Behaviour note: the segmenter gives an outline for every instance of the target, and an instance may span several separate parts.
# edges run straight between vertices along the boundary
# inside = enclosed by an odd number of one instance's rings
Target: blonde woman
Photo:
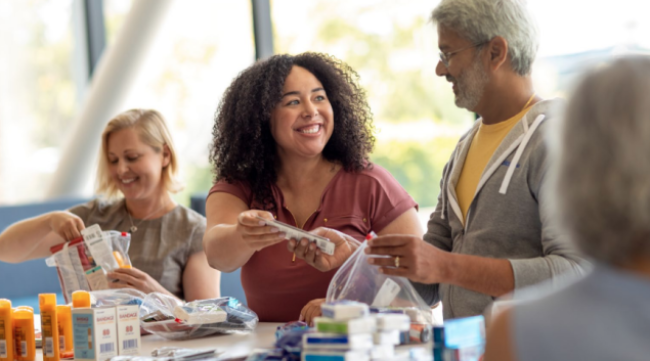
[[[209,267],[201,244],[206,225],[205,217],[175,202],[170,195],[183,188],[178,179],[178,163],[170,133],[161,114],[154,110],[133,109],[122,113],[110,120],[103,133],[97,176],[97,194],[102,197],[64,211],[48,213],[13,224],[0,235],[0,260],[14,263],[49,256],[49,247],[81,236],[80,231],[87,226],[97,224],[104,230],[115,230],[132,233],[129,256],[133,265],[133,269],[120,269],[107,275],[117,281],[110,286],[116,288],[134,288],[146,293],[155,292],[167,293],[188,301],[192,300],[218,297],[220,272]]]

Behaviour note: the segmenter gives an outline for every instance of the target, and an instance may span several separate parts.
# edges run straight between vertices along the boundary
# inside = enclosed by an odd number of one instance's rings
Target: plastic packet
[[[70,302],[72,292],[79,290],[90,291],[108,289],[108,280],[105,273],[119,267],[130,268],[131,262],[127,252],[130,244],[130,234],[116,231],[109,231],[101,232],[95,234],[96,239],[93,245],[89,245],[88,240],[81,237],[49,248],[53,255],[46,259],[46,264],[51,267],[56,267],[60,283],[66,302]],[[93,254],[92,248],[96,249]],[[100,229],[96,226],[95,230]]]
[[[124,305],[141,305],[147,294],[135,289],[124,288],[122,289],[114,289],[94,291],[90,292],[92,307],[102,307]]]
[[[115,356],[109,359],[111,361],[180,361],[203,360],[216,360],[219,355],[224,352],[217,349],[194,349],[175,347],[166,346],[161,348],[153,350],[150,356]]]
[[[412,329],[423,329],[422,334],[430,335],[430,327],[433,321],[431,309],[416,291],[408,279],[401,277],[387,275],[380,273],[378,267],[368,264],[368,257],[382,257],[365,254],[368,242],[364,242],[339,269],[330,282],[327,293],[327,303],[339,300],[347,300],[356,301],[368,304],[372,313],[405,313],[411,318]]]
[[[141,327],[146,331],[160,336],[167,339],[179,340],[197,338],[220,333],[247,332],[254,330],[259,320],[256,314],[233,297],[227,297],[195,301],[184,303],[174,297],[164,294],[155,292],[146,296],[140,308]],[[181,310],[188,316],[185,321],[176,316],[182,315]]]

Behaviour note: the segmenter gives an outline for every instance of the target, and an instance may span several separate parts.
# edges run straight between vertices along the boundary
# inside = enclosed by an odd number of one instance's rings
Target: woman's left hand
[[[341,232],[328,228],[321,227],[309,232],[329,239],[335,246],[334,255],[329,255],[324,253],[317,247],[315,243],[311,243],[307,239],[303,239],[299,242],[292,240],[287,241],[287,247],[290,252],[294,252],[297,258],[304,259],[306,263],[323,272],[329,271],[339,267],[347,260],[358,247],[359,243],[351,237]]]
[[[136,268],[118,268],[107,274],[107,277],[111,279],[118,280],[118,282],[109,282],[109,287],[113,289],[126,288],[133,288],[148,294],[152,292],[159,292],[168,294],[170,293],[148,274]]]

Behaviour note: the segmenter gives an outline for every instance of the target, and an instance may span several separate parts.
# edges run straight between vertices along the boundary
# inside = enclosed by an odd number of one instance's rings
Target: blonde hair
[[[157,152],[161,152],[166,144],[169,151],[170,157],[170,162],[162,171],[162,177],[163,187],[169,192],[176,193],[183,189],[183,185],[179,178],[179,168],[176,154],[170,133],[162,116],[157,110],[137,109],[132,109],[119,114],[109,121],[102,134],[100,154],[98,164],[96,193],[108,199],[113,199],[120,198],[120,193],[119,189],[110,175],[108,156],[108,139],[111,134],[120,130],[131,128],[135,129],[138,134],[141,141],[150,146]]]

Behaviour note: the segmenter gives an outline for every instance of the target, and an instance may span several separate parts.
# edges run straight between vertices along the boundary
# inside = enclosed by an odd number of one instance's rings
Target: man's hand
[[[391,256],[390,258],[372,257],[368,259],[369,264],[380,266],[380,272],[385,274],[406,277],[412,281],[426,284],[443,283],[447,280],[447,253],[431,245],[418,237],[409,235],[387,235],[375,238],[368,241],[368,248],[364,251],[368,254],[382,256]]]
[[[294,252],[297,258],[304,259],[306,263],[323,272],[329,271],[340,267],[352,254],[358,247],[359,243],[351,237],[341,232],[328,228],[321,227],[309,232],[329,239],[335,246],[334,254],[330,256],[324,253],[317,247],[315,243],[311,243],[307,239],[303,239],[299,242],[290,239],[287,243],[287,248],[290,252]]]

